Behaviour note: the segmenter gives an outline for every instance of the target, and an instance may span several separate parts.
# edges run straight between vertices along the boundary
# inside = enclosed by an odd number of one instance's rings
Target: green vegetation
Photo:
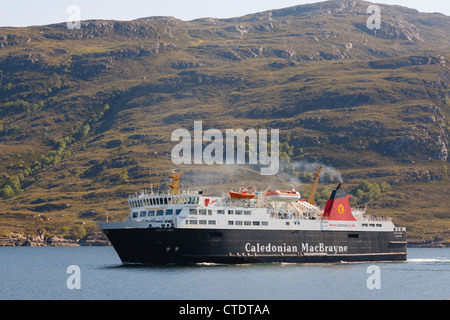
[[[364,180],[359,182],[358,187],[351,193],[355,196],[350,200],[354,204],[365,204],[373,200],[377,200],[381,193],[382,194],[391,190],[391,186],[383,182],[379,183],[371,183]]]
[[[74,227],[74,229],[75,235],[77,239],[80,239],[86,236],[86,231],[84,227],[78,225]]]
[[[127,170],[123,169],[125,170],[122,170],[118,178],[118,183],[120,184],[124,184],[128,182],[129,180],[129,178]]]

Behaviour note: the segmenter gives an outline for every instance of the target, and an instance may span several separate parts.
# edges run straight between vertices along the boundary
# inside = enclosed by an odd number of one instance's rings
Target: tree
[[[81,133],[81,137],[84,138],[87,136],[90,130],[90,128],[89,124],[86,124],[86,125],[82,127]]]
[[[0,196],[5,199],[8,199],[14,196],[14,192],[10,186],[8,185],[7,185],[2,189],[0,191]]]
[[[86,231],[84,227],[79,225],[75,226],[74,229],[76,238],[80,239],[85,237],[86,235]]]
[[[13,196],[15,194],[19,194],[21,191],[21,186],[20,182],[19,177],[15,175],[8,178],[8,182],[7,183],[11,188],[13,192]]]
[[[128,173],[126,169],[122,170],[122,171],[119,176],[119,180],[118,178],[119,183],[126,183],[130,180],[129,179]]]
[[[384,183],[371,183],[367,181],[364,180],[359,182],[358,186],[353,192],[359,203],[366,203],[377,198],[380,194],[384,193],[390,190],[391,188],[388,184]]]

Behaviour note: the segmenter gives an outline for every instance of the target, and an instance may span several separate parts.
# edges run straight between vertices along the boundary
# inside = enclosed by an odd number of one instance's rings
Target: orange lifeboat
[[[230,191],[229,193],[230,197],[238,199],[251,199],[256,197],[259,195],[254,191],[250,191],[250,189],[254,189],[251,187],[245,188],[244,189],[242,185],[237,193],[231,190]]]
[[[296,191],[294,190],[296,189],[292,189],[287,191],[279,190],[275,190],[267,191],[265,195],[265,196],[269,201],[290,202],[296,201],[300,199],[300,193]]]

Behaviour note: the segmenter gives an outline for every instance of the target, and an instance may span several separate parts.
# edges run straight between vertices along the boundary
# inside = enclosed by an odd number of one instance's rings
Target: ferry
[[[124,222],[100,222],[99,226],[108,238],[121,260],[125,264],[151,264],[156,265],[212,263],[223,264],[282,263],[324,263],[394,261],[406,261],[407,252],[406,229],[395,226],[390,218],[368,215],[365,208],[350,208],[349,196],[339,184],[331,194],[324,208],[319,208],[312,199],[320,176],[320,169],[316,176],[309,199],[301,199],[300,194],[294,189],[284,190],[267,190],[260,192],[241,186],[238,192],[231,191],[219,197],[205,195],[202,190],[182,190],[179,186],[181,171],[172,173],[168,191],[164,193],[159,191],[144,190],[137,194],[130,195],[128,201],[130,211]]]

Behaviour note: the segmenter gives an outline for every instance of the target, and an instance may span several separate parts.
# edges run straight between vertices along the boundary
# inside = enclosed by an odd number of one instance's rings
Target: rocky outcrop
[[[0,69],[10,71],[41,71],[49,69],[57,70],[55,67],[50,65],[48,55],[44,53],[29,53],[20,55],[8,56],[2,60],[0,58]]]
[[[409,42],[416,43],[423,42],[422,38],[417,27],[411,23],[406,20],[403,16],[393,16],[392,19],[386,20],[381,23],[381,29],[377,30],[378,29],[369,30],[366,26],[365,31],[366,29],[368,33],[372,33],[376,36],[385,39],[396,39],[405,40]]]
[[[13,233],[7,236],[0,239],[0,246],[109,246],[110,242],[103,233],[99,232],[85,236],[84,238],[78,240],[57,236],[46,236],[44,230],[40,230],[35,234],[30,235],[26,235],[22,233]]]
[[[447,241],[437,236],[432,239],[421,239],[423,240],[418,239],[414,239],[408,240],[407,246],[409,247],[416,248],[449,248],[450,246],[450,242]]]
[[[66,209],[70,208],[70,204],[64,203],[48,203],[41,205],[31,208],[32,211],[44,213],[46,212],[57,211],[62,211]]]
[[[393,156],[420,156],[420,158],[425,158],[425,160],[432,160],[430,159],[447,161],[448,155],[447,143],[444,137],[437,134],[427,134],[425,131],[420,134],[406,134],[402,136],[398,136],[392,139],[386,139],[378,143],[374,148],[379,150],[382,155]]]
[[[435,160],[448,161],[448,150],[449,146],[446,134],[446,128],[447,122],[445,116],[438,106],[430,105],[428,106],[418,105],[406,107],[403,112],[404,116],[403,120],[414,125],[408,130],[390,134],[391,138],[378,143],[378,147],[382,154],[388,155],[407,156],[418,156],[427,160]]]
[[[99,232],[96,233],[91,235],[89,235],[83,238],[78,241],[78,245],[83,246],[109,246],[110,244],[109,240],[106,237],[103,233]]]
[[[369,64],[370,67],[376,69],[395,69],[403,67],[411,66],[426,65],[435,65],[446,66],[447,61],[444,56],[438,55],[426,55],[422,56],[412,56],[404,58],[397,58],[385,59],[370,61]]]

